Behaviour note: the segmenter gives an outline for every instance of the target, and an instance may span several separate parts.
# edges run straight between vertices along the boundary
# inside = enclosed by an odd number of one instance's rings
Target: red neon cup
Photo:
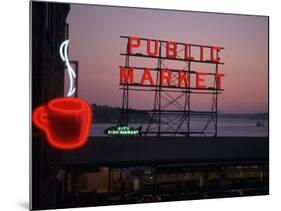
[[[89,104],[85,101],[81,99],[77,98],[57,98],[49,101],[47,105],[44,105],[37,107],[33,113],[33,121],[36,126],[44,131],[46,134],[47,139],[50,145],[58,149],[74,149],[79,148],[85,145],[87,141],[90,132],[92,121],[92,110]]]

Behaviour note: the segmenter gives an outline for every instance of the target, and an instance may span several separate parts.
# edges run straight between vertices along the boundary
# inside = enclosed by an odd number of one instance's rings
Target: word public
[[[128,37],[128,49],[127,54],[134,56],[143,56],[149,58],[162,58],[166,60],[170,59],[189,62],[195,62],[213,64],[217,64],[221,62],[221,58],[218,56],[222,48],[214,46],[208,46],[191,44],[179,43],[171,41],[165,41],[145,39],[134,37]],[[178,87],[176,88],[190,88],[191,82],[191,75],[195,75],[195,84],[193,88],[198,89],[206,89],[210,88],[217,89],[222,89],[222,79],[225,75],[222,73],[209,73],[191,70],[180,70],[176,71],[168,68],[156,69],[160,71],[160,84],[156,84],[156,81],[153,77],[152,71],[156,68],[140,68],[120,66],[120,84],[122,85],[126,84],[130,85],[151,86]],[[205,82],[206,76],[214,76],[217,82],[216,87],[208,87]],[[138,81],[135,76],[140,74],[135,74],[136,69],[142,69],[142,76]],[[162,50],[159,49],[161,44]],[[195,52],[194,55],[190,52]]]

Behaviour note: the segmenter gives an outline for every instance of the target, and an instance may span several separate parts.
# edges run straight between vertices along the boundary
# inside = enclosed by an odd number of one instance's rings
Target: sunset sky
[[[79,97],[86,99],[90,103],[95,103],[99,105],[121,106],[122,98],[122,93],[119,87],[119,65],[124,65],[125,57],[120,56],[120,52],[125,52],[126,40],[120,38],[120,35],[133,36],[198,44],[223,46],[225,49],[220,56],[225,64],[219,67],[219,72],[226,74],[221,84],[225,90],[219,97],[219,112],[230,113],[252,113],[268,111],[268,18],[261,16],[228,15],[207,13],[159,10],[81,5],[72,4],[68,17],[70,46],[70,59],[79,61]],[[140,93],[132,92],[130,96],[130,107],[139,108],[152,108],[153,102],[153,95],[145,92]],[[197,110],[204,110],[207,102],[199,96],[194,98],[193,107]],[[216,66],[194,66],[192,68],[203,72]],[[150,66],[155,67],[156,63],[142,60],[142,66]]]

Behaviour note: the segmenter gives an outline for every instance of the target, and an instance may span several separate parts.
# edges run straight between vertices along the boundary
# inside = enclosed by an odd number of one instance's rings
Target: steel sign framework
[[[156,44],[154,49],[158,54],[149,53],[148,55],[132,52],[131,37],[127,36],[119,36],[127,41],[126,53],[120,53],[120,55],[125,57],[125,62],[122,68],[128,71],[132,66],[135,71],[145,71],[147,67],[134,66],[130,60],[131,57],[140,57],[146,59],[157,59],[157,66],[149,69],[156,74],[154,84],[134,83],[125,82],[120,80],[120,88],[123,92],[122,105],[122,109],[118,124],[127,126],[130,122],[130,114],[135,111],[129,108],[129,93],[145,91],[154,93],[154,99],[153,108],[149,110],[141,110],[149,113],[150,117],[146,127],[141,133],[141,135],[160,136],[212,136],[216,137],[218,133],[218,95],[225,91],[221,88],[219,75],[219,65],[224,65],[219,59],[203,60],[202,45],[195,44],[176,43],[177,46],[175,55],[168,56],[169,41],[161,40],[152,40]],[[175,83],[180,78],[179,71],[184,72],[188,74],[188,80],[190,80],[192,75],[198,74],[198,71],[192,70],[193,63],[204,63],[209,65],[213,65],[214,69],[204,75],[212,76],[214,85],[213,87],[193,87],[189,81],[184,87],[169,85],[163,85],[163,75],[161,71],[165,69],[169,70],[171,83]],[[192,110],[192,95],[211,96],[210,110]],[[200,129],[191,127],[192,119],[197,116],[204,116],[206,121],[200,123]],[[187,59],[186,55],[191,56],[193,47],[200,48],[202,58],[198,59]],[[213,46],[208,46],[204,45],[204,49],[211,49],[211,58],[219,58],[219,52],[225,48],[218,47],[219,50],[213,52]],[[168,62],[171,60],[181,62],[185,67],[180,69],[170,68]],[[150,43],[150,39],[144,38],[138,38],[139,41]],[[185,56],[180,54],[185,50]]]

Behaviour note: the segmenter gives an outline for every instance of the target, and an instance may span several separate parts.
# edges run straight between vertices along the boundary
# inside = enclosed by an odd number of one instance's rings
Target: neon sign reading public
[[[120,86],[125,84],[135,86],[149,86],[153,87],[158,86],[172,88],[195,89],[199,89],[203,90],[208,89],[215,89],[222,90],[222,79],[225,75],[222,73],[212,73],[200,72],[196,70],[186,70],[162,68],[160,70],[160,84],[155,83],[156,79],[153,76],[152,71],[159,71],[159,69],[145,67],[141,68],[135,67],[128,67],[120,66]],[[221,64],[222,59],[219,57],[219,53],[224,49],[222,47],[212,46],[207,46],[194,44],[180,43],[171,41],[155,40],[133,37],[129,37],[128,42],[128,54],[131,56],[136,56],[154,58],[160,58],[164,60],[176,60],[188,62],[193,62],[215,64]],[[209,86],[206,83],[206,79],[211,76],[215,78],[217,82],[215,87]],[[137,80],[135,72],[136,69],[141,69],[143,70],[141,78]],[[164,43],[164,57],[160,50],[160,45]],[[147,49],[143,54],[137,51],[141,49]],[[191,86],[192,77],[195,81],[195,85]],[[179,47],[183,47],[183,49],[179,50]],[[196,54],[191,52],[199,52]]]

